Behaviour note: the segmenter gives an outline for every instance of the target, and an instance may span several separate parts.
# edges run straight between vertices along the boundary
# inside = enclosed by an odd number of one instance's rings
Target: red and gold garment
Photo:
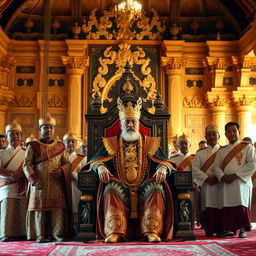
[[[57,140],[50,144],[44,143],[40,141],[33,141],[29,143],[26,150],[25,159],[23,167],[24,172],[29,182],[27,194],[27,211],[38,211],[36,210],[45,211],[54,210],[66,207],[66,203],[70,201],[71,195],[66,193],[71,191],[70,184],[71,178],[70,163],[63,143]],[[59,179],[54,178],[50,173],[57,168],[61,168],[63,173],[62,177]],[[39,190],[31,184],[38,179],[41,182],[43,189]]]
[[[164,165],[170,169],[174,169],[172,163],[163,153],[160,148],[160,138],[141,136],[137,142],[124,142],[122,138],[115,137],[107,138],[103,138],[104,147],[100,149],[90,162],[91,168],[95,169],[99,164],[104,163],[113,175],[107,184],[100,183],[97,198],[97,238],[101,239],[113,234],[118,234],[126,240],[129,232],[129,221],[136,218],[138,222],[138,234],[142,239],[149,233],[155,233],[163,239],[168,240],[172,239],[173,227],[173,219],[174,219],[172,198],[170,189],[165,181],[159,185],[152,176],[161,165]]]

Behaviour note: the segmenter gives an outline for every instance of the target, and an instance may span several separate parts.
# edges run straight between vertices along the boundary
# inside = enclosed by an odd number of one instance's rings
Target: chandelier
[[[126,18],[126,20],[130,22],[133,18],[139,18],[142,9],[142,5],[136,1],[132,0],[128,0],[121,2],[117,5],[115,5],[115,12],[116,16],[122,16]]]
[[[134,37],[135,31],[132,31],[132,23],[140,18],[142,10],[142,5],[136,1],[132,0],[127,0],[125,1],[118,3],[120,4],[115,5],[115,17],[117,25],[118,30],[119,31],[115,33],[117,39],[130,39]]]

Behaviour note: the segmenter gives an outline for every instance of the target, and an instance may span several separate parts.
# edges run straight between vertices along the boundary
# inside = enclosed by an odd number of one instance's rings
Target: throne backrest
[[[131,101],[135,103],[140,96],[143,102],[141,110],[140,129],[141,134],[149,136],[161,137],[161,146],[165,153],[167,153],[168,143],[168,125],[169,115],[166,108],[160,104],[159,94],[157,93],[158,97],[154,102],[155,111],[154,115],[147,110],[154,105],[152,103],[144,89],[140,84],[139,81],[134,78],[129,65],[126,65],[124,73],[121,77],[112,87],[108,94],[108,98],[102,104],[97,96],[93,99],[90,100],[91,104],[89,107],[88,114],[86,115],[87,125],[88,155],[88,161],[93,156],[102,145],[102,137],[109,137],[119,135],[121,131],[120,127],[119,114],[117,106],[117,99],[119,96],[124,103]],[[102,114],[100,110],[102,106],[108,110]]]

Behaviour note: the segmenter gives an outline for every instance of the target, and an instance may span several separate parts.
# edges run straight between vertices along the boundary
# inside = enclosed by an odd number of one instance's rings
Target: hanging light
[[[121,2],[115,6],[115,10],[116,16],[121,16],[129,21],[131,21],[134,17],[137,18],[140,16],[142,8],[142,5],[136,1],[132,0],[128,0]]]

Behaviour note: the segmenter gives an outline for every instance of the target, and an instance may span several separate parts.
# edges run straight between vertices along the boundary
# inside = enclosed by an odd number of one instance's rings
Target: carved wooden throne
[[[166,152],[168,147],[167,132],[167,128],[169,117],[167,110],[162,102],[158,93],[156,92],[156,97],[153,104],[152,103],[144,89],[135,78],[129,65],[126,65],[124,73],[118,81],[113,85],[108,94],[108,99],[101,104],[98,94],[90,103],[90,107],[86,116],[87,123],[88,159],[92,157],[102,145],[102,137],[110,137],[121,133],[117,105],[117,98],[120,97],[124,103],[130,101],[135,102],[140,96],[143,101],[141,112],[140,127],[140,132],[145,135],[160,137],[162,137],[161,144],[162,149]],[[97,175],[93,172],[88,173],[79,173],[78,180],[78,187],[82,190],[83,194],[82,198],[79,204],[79,228],[78,241],[86,241],[95,239],[95,223],[96,213],[95,204],[98,181]],[[155,114],[149,113],[148,109],[154,110]],[[103,115],[101,109],[106,108],[107,110]]]
[[[123,73],[119,80],[117,80],[109,91],[107,99],[102,102],[97,94],[95,95],[94,99],[91,99],[90,106],[86,118],[87,122],[88,154],[89,161],[92,157],[102,145],[102,137],[110,137],[115,135],[119,135],[121,131],[117,106],[117,99],[119,96],[124,103],[129,101],[136,102],[139,97],[141,97],[143,102],[141,111],[140,128],[140,132],[145,135],[153,136],[162,138],[161,142],[161,146],[164,152],[167,153],[168,143],[168,121],[170,117],[165,106],[161,100],[158,92],[154,92],[156,97],[153,101],[148,96],[146,92],[135,77],[129,65],[127,64]],[[97,174],[93,171],[89,172],[80,172],[78,175],[78,187],[83,193],[79,205],[78,218],[79,232],[77,238],[78,241],[88,241],[96,239],[96,198],[98,183],[98,179]],[[102,115],[102,109],[107,110]],[[149,112],[149,110],[154,111],[154,114]]]

